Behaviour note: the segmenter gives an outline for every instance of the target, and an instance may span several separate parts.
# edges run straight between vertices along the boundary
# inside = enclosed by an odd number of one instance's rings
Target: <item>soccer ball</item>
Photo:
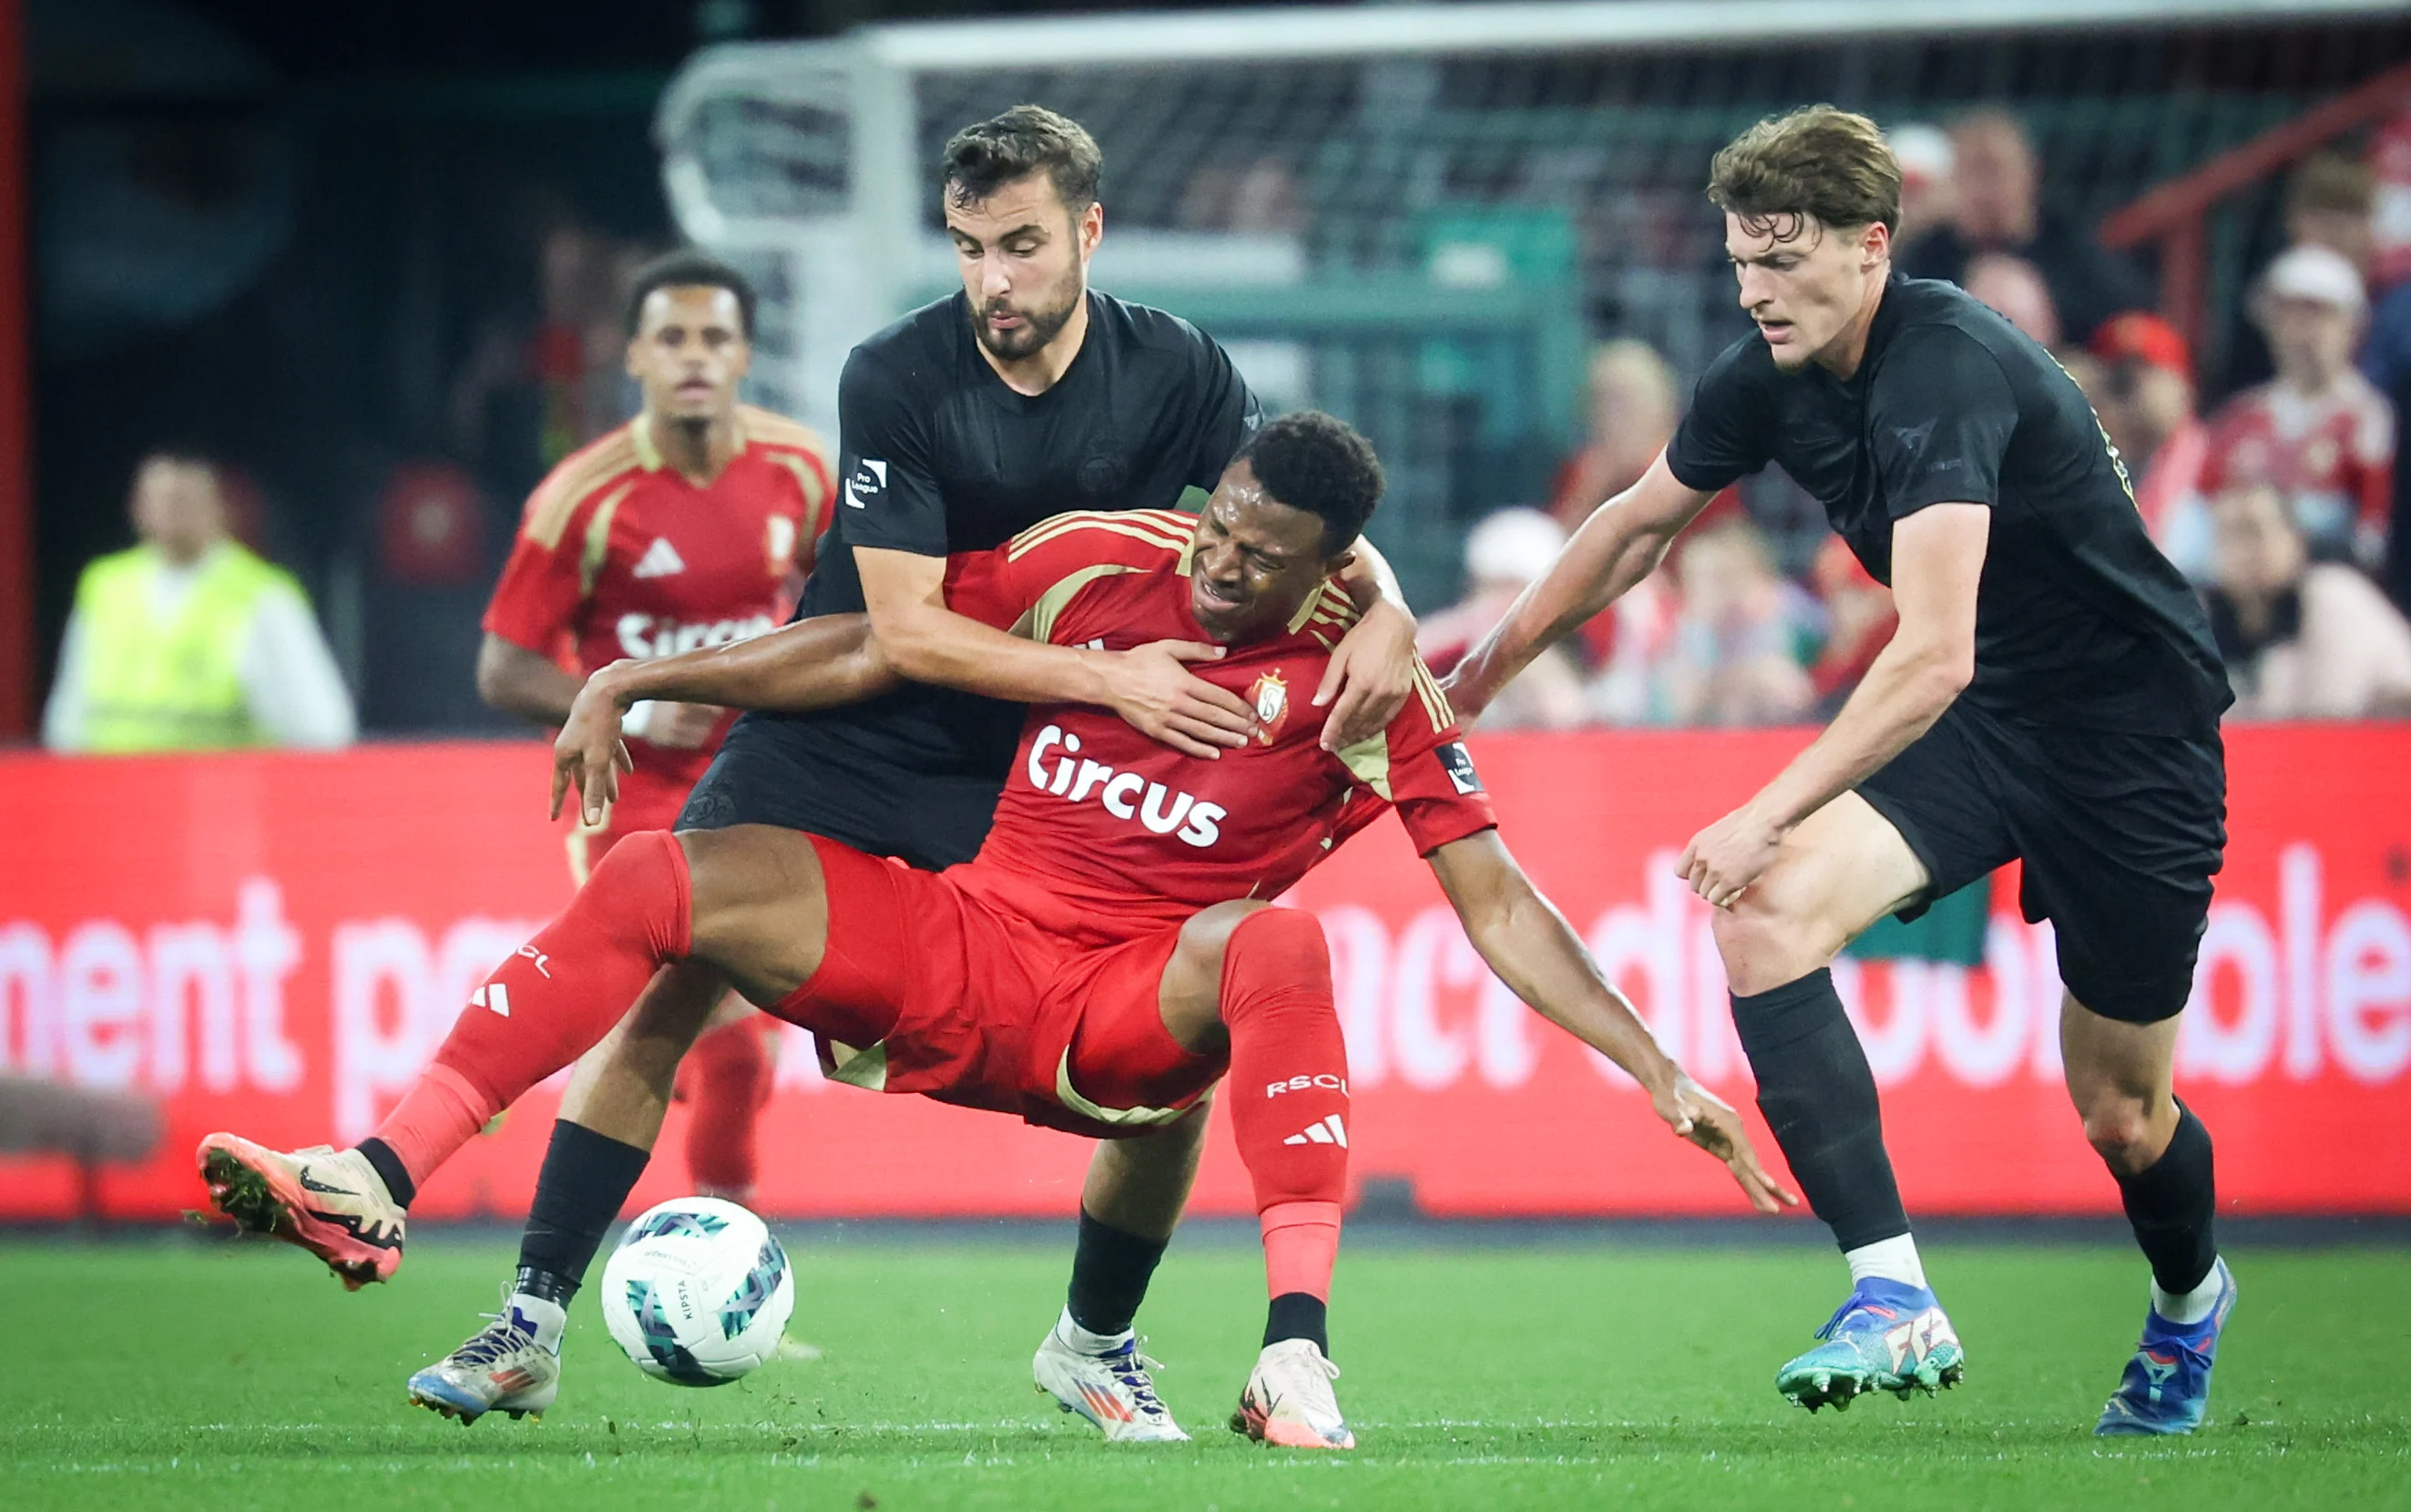
[[[784,1251],[758,1216],[737,1203],[694,1196],[658,1204],[631,1222],[605,1268],[601,1305],[609,1333],[640,1371],[657,1379],[693,1387],[723,1386],[750,1373],[776,1351],[794,1306],[794,1282]]]

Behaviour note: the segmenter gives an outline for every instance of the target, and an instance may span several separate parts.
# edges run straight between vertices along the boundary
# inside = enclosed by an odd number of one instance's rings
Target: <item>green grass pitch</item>
[[[0,1505],[24,1508],[357,1507],[1078,1508],[1103,1509],[1651,1507],[2127,1507],[2374,1508],[2411,1506],[2411,1307],[2401,1250],[2234,1251],[2243,1297],[2220,1359],[2212,1427],[2188,1441],[2095,1441],[2088,1431],[2141,1320],[2141,1264],[2122,1249],[1936,1243],[1929,1263],[1969,1349],[1968,1384],[1934,1401],[1878,1398],[1812,1417],[1774,1396],[1771,1373],[1825,1318],[1843,1280],[1831,1255],[1812,1249],[1381,1242],[1343,1256],[1333,1310],[1338,1388],[1362,1446],[1349,1456],[1264,1450],[1223,1430],[1262,1328],[1259,1261],[1230,1239],[1174,1246],[1143,1320],[1165,1397],[1196,1443],[1112,1450],[1030,1389],[1028,1356],[1058,1307],[1067,1252],[1045,1242],[916,1239],[801,1236],[793,1247],[802,1290],[791,1334],[824,1349],[818,1361],[777,1361],[738,1385],[700,1392],[649,1382],[618,1356],[587,1299],[574,1310],[563,1401],[541,1425],[492,1417],[466,1430],[403,1404],[404,1376],[475,1327],[511,1253],[495,1240],[421,1242],[395,1284],[350,1296],[297,1253],[264,1244],[0,1242],[13,1343],[0,1395]]]

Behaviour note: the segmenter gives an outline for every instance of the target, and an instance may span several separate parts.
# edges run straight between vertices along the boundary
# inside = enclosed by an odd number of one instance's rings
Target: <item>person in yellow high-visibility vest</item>
[[[91,562],[80,578],[43,724],[44,744],[58,752],[103,754],[281,746],[327,748],[349,744],[357,733],[353,705],[299,583],[229,537],[217,472],[199,459],[154,453],[139,465],[130,501],[138,545]]]

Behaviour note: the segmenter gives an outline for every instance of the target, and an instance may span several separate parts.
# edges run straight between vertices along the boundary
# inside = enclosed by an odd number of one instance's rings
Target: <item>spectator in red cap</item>
[[[2194,581],[2205,580],[2211,571],[2211,524],[2201,491],[2201,475],[2208,449],[2208,431],[2197,415],[2189,348],[2183,335],[2159,316],[2131,311],[2102,324],[2089,346],[2103,370],[2097,391],[2093,394],[2099,416],[2133,480],[2138,507],[2155,542]]]
[[[2345,257],[2326,246],[2294,245],[2273,261],[2255,290],[2250,314],[2269,343],[2277,374],[2271,382],[2240,392],[2213,417],[2201,487],[2214,495],[2240,484],[2267,483],[2285,496],[2316,558],[2354,560],[2374,569],[2383,559],[2392,502],[2393,416],[2387,399],[2351,365],[2353,350],[2367,314],[2361,277]]]

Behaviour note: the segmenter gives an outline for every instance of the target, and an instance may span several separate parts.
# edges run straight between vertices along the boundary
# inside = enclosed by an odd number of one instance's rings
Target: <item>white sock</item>
[[[1853,1284],[1874,1277],[1922,1288],[1928,1284],[1912,1235],[1904,1235],[1878,1241],[1846,1252]]]
[[[2225,1273],[2223,1263],[2215,1260],[2211,1270],[2195,1288],[2184,1294],[2169,1294],[2155,1282],[2151,1287],[2152,1307],[2165,1321],[2181,1326],[2192,1326],[2204,1321],[2211,1316],[2223,1287]]]
[[[1102,1356],[1115,1352],[1132,1340],[1133,1333],[1127,1329],[1116,1334],[1092,1333],[1076,1323],[1070,1313],[1067,1305],[1062,1311],[1054,1330],[1056,1337],[1074,1352],[1092,1356]]]
[[[565,1309],[558,1303],[525,1293],[515,1293],[505,1304],[506,1313],[515,1313],[534,1327],[535,1341],[540,1347],[558,1355],[565,1324]]]

